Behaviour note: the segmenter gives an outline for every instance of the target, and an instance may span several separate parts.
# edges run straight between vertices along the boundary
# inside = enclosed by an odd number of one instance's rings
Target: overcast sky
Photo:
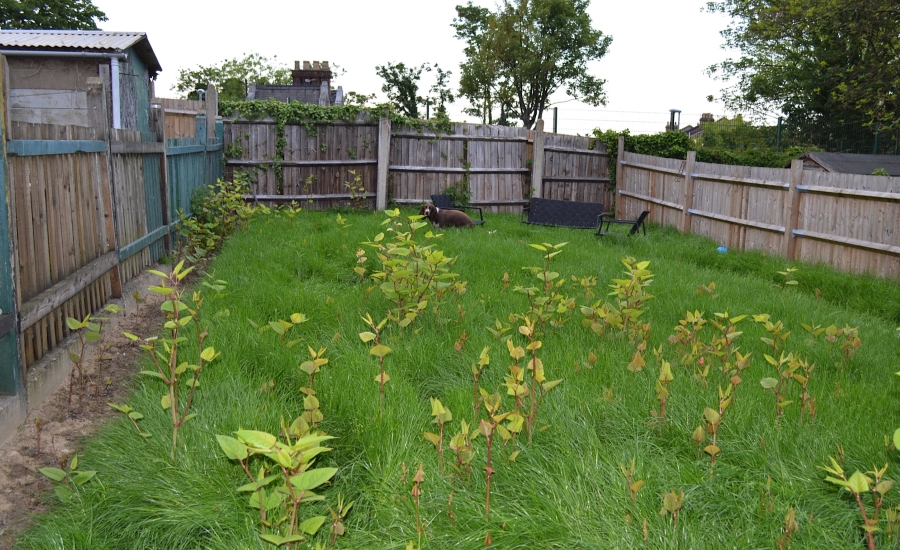
[[[258,53],[292,66],[294,61],[328,60],[346,72],[333,83],[348,91],[382,94],[374,66],[389,62],[416,65],[429,61],[453,72],[454,81],[458,76],[464,43],[455,38],[451,23],[462,0],[324,0],[311,1],[157,0],[151,3],[128,0],[92,0],[110,19],[99,24],[104,31],[145,31],[163,69],[156,82],[157,96],[178,97],[173,87],[180,69],[213,64],[249,53]],[[717,116],[726,115],[720,102],[708,103],[707,95],[719,96],[723,84],[705,75],[705,68],[728,57],[719,32],[728,25],[725,16],[704,12],[705,0],[592,0],[589,10],[594,27],[613,37],[609,53],[600,61],[589,64],[591,73],[606,80],[607,107],[594,108],[570,101],[562,91],[550,98],[559,108],[559,133],[586,133],[595,127],[619,130],[628,127],[634,132],[662,131],[672,108],[681,109],[681,125],[696,124],[701,113],[711,112]],[[450,109],[451,119],[461,120],[465,100],[458,100]],[[494,9],[496,0],[474,0],[475,4]],[[423,76],[423,88],[430,87],[429,76]],[[544,114],[548,127],[553,114]]]

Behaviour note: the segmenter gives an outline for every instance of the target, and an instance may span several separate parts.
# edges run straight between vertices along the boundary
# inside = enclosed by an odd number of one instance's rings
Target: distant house
[[[797,158],[803,161],[804,170],[871,175],[878,169],[883,169],[891,176],[900,176],[900,156],[894,155],[884,155],[816,152],[807,152]],[[788,162],[785,167],[791,167]]]
[[[274,99],[284,102],[297,102],[315,104],[323,106],[343,105],[343,90],[339,85],[336,90],[331,87],[332,72],[327,61],[304,61],[302,69],[299,61],[295,61],[295,66],[291,73],[292,85],[266,85],[251,83],[248,87],[247,100],[263,99]]]
[[[154,94],[153,85],[157,74],[162,70],[145,33],[65,30],[5,30],[0,30],[0,52],[7,57],[9,70],[8,112],[10,121],[62,125],[90,126],[87,105],[87,92],[92,85],[102,84],[109,90],[106,100],[110,127],[149,132],[150,99]]]

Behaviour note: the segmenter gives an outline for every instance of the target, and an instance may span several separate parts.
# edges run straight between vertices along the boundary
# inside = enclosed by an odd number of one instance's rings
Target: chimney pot
[[[309,61],[304,61],[303,64],[303,70],[311,70],[311,66]]]
[[[300,70],[300,61],[295,61],[294,66],[294,70]]]

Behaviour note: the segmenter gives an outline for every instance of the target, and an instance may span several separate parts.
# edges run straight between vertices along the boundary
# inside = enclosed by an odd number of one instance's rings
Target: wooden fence
[[[226,154],[226,177],[233,177],[235,170],[252,174],[252,199],[269,203],[296,201],[319,209],[341,205],[384,208],[387,203],[419,204],[461,182],[467,182],[472,204],[490,208],[494,211],[517,211],[533,196],[612,204],[612,193],[609,188],[608,155],[603,144],[598,142],[592,150],[589,138],[543,133],[541,122],[535,132],[520,128],[456,123],[446,135],[407,127],[392,128],[388,118],[375,122],[361,118],[354,122],[287,124],[284,131],[283,152],[277,150],[277,125],[270,121],[226,120],[224,130]],[[533,175],[536,170],[543,174],[539,185]]]
[[[172,249],[172,236],[180,209],[189,215],[192,191],[222,178],[222,122],[207,127],[207,116],[194,114],[194,137],[166,138],[166,111],[159,105],[150,110],[150,133],[108,128],[103,83],[88,92],[88,110],[95,115],[91,127],[60,126],[5,122],[6,85],[0,81],[0,138],[5,146],[0,155],[0,375],[0,402],[7,395],[24,402],[28,369],[69,336],[66,317],[82,318],[99,310],[110,298],[121,296],[122,286]]]
[[[844,271],[869,272],[883,277],[898,278],[900,271],[900,178],[804,171],[800,160],[795,160],[790,169],[763,168],[721,165],[695,162],[695,152],[689,152],[686,162],[626,152],[620,138],[617,180],[617,217],[635,218],[642,210],[650,210],[653,222],[706,236],[729,248],[760,250],[789,259],[826,263]]]

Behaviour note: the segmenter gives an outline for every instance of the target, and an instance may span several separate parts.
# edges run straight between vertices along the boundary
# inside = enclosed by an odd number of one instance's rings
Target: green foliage
[[[454,97],[449,85],[450,71],[445,71],[436,64],[425,63],[418,67],[407,67],[403,62],[395,64],[391,63],[381,66],[376,66],[376,74],[384,80],[382,90],[396,110],[403,115],[415,119],[420,118],[419,106],[425,107],[428,103],[436,106],[436,115],[446,117],[446,104],[454,102]],[[430,95],[426,97],[419,95],[419,82],[421,78],[422,72],[431,72],[433,68],[436,74],[435,82],[429,90]]]
[[[888,467],[887,463],[882,468],[862,473],[857,469],[848,479],[845,475],[843,468],[833,457],[829,457],[831,465],[823,465],[819,467],[831,474],[824,479],[846,490],[852,494],[859,508],[863,521],[862,528],[866,535],[868,550],[875,550],[874,533],[881,530],[879,526],[880,521],[879,514],[884,503],[884,497],[893,485],[893,481],[883,477]],[[873,502],[874,511],[869,512],[861,497],[871,494]]]
[[[97,30],[97,21],[108,21],[106,14],[95,6],[91,0],[0,0],[0,27],[7,29],[36,29]]]
[[[587,12],[588,0],[504,0],[495,13],[473,6],[471,1],[465,6],[457,6],[457,16],[452,24],[459,38],[466,41],[466,62],[462,65],[461,92],[472,104],[471,109],[491,121],[494,107],[515,104],[516,114],[526,128],[531,128],[537,119],[542,118],[549,96],[561,88],[570,96],[592,105],[606,105],[605,80],[590,75],[587,63],[599,60],[606,55],[612,38],[593,28],[591,18]]]
[[[249,193],[248,175],[237,172],[233,181],[218,180],[217,185],[209,185],[204,188],[198,188],[191,198],[192,216],[188,217],[184,212],[180,212],[178,226],[180,235],[184,238],[183,253],[195,260],[216,250],[221,244],[225,236],[238,229],[242,228],[254,213],[254,208],[245,201],[245,195]]]
[[[313,468],[317,456],[331,450],[320,443],[334,438],[321,432],[312,432],[306,422],[300,416],[289,426],[282,425],[282,441],[275,435],[263,431],[241,430],[234,432],[236,437],[216,435],[220,448],[228,459],[238,461],[251,482],[236,489],[237,492],[251,492],[248,503],[251,508],[258,510],[262,533],[259,537],[273,546],[292,545],[305,540],[307,536],[315,535],[327,518],[323,516],[312,516],[300,522],[298,511],[300,505],[320,501],[325,498],[312,491],[331,481],[338,468]],[[254,457],[260,457],[263,462],[256,471]],[[341,513],[346,513],[348,506]]]
[[[884,68],[895,64],[900,43],[900,15],[893,0],[877,0],[861,3],[838,0],[786,0],[782,1],[722,0],[708,3],[708,10],[728,15],[732,21],[722,34],[725,39],[725,46],[740,51],[738,59],[728,59],[709,68],[710,73],[736,82],[722,94],[727,106],[736,112],[747,108],[762,111],[780,110],[791,119],[808,121],[827,120],[856,120],[889,128],[900,123],[900,103],[895,92],[900,82],[900,75]]]
[[[285,85],[291,83],[291,70],[289,66],[279,64],[277,56],[269,57],[256,53],[250,53],[241,58],[227,59],[218,64],[206,66],[201,65],[194,69],[180,69],[175,87],[186,99],[199,99],[196,89],[205,90],[210,84],[215,85],[218,91],[220,103],[224,101],[237,101],[244,100],[247,94],[246,85],[252,83],[267,85]]]

